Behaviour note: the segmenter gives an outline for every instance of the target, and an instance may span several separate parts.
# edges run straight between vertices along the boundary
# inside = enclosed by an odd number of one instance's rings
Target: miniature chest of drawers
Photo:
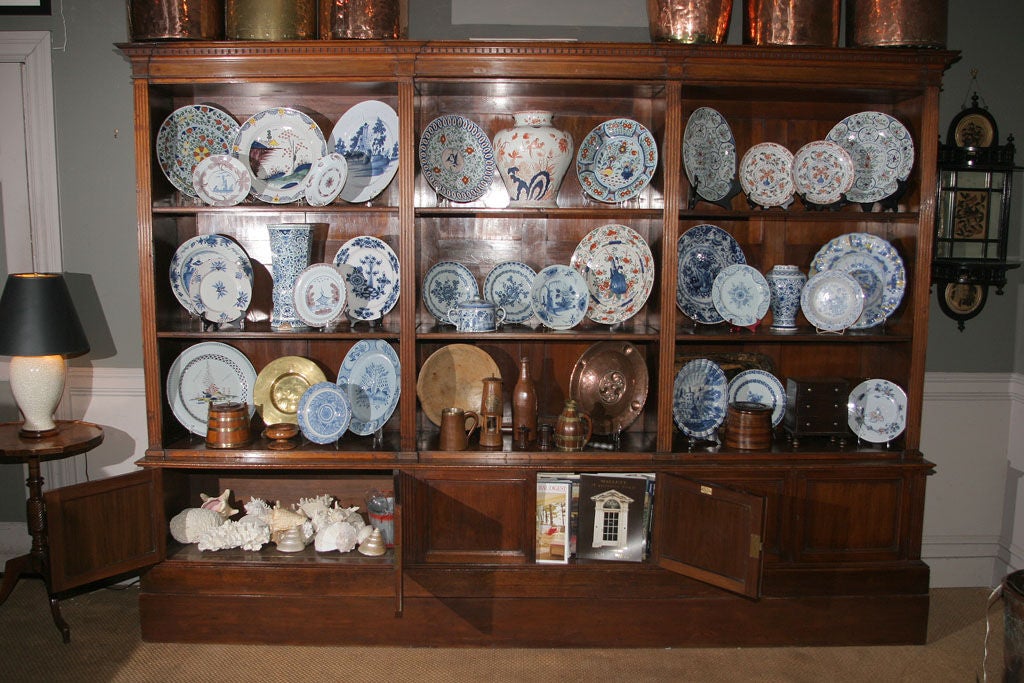
[[[847,403],[850,385],[846,379],[834,377],[817,377],[815,378],[788,378],[786,386],[787,405],[784,420],[784,426],[791,436],[795,446],[802,436],[826,436],[843,439],[848,435],[847,418]]]

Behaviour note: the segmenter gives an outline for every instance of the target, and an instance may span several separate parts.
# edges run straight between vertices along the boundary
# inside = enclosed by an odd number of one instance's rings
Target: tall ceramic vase
[[[796,329],[796,320],[800,307],[801,292],[808,277],[795,265],[776,265],[766,276],[771,297],[770,302],[773,318],[772,329],[783,330],[791,330]]]
[[[552,126],[552,113],[548,111],[522,111],[514,114],[514,128],[499,131],[495,136],[493,142],[496,166],[510,196],[510,207],[555,207],[559,188],[573,157],[573,143],[571,135]]]
[[[273,284],[272,299],[271,328],[275,330],[284,330],[305,329],[305,326],[298,317],[294,305],[294,295],[295,281],[304,269],[310,265],[312,242],[312,224],[280,224],[268,226],[270,246],[272,255],[271,268]]]

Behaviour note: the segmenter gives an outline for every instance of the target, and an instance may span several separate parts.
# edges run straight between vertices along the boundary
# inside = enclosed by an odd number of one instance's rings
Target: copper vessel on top
[[[725,42],[730,22],[733,0],[647,0],[647,5],[650,31],[653,42],[665,41],[689,44],[720,44]]]
[[[129,35],[132,41],[158,40],[218,40],[224,38],[224,7],[223,0],[131,0],[127,3]]]
[[[778,45],[837,46],[839,40],[840,0],[744,0],[744,43],[756,45]]]
[[[852,47],[883,46],[944,48],[946,44],[948,17],[948,0],[847,0],[846,45]]]

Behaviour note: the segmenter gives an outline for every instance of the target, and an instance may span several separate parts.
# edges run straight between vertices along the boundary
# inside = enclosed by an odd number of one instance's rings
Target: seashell
[[[319,530],[316,534],[314,542],[315,550],[319,552],[329,552],[337,549],[337,541],[343,522],[336,522]]]
[[[278,550],[284,552],[297,552],[305,549],[305,544],[302,539],[301,531],[298,526],[277,533],[276,537],[272,536],[276,545]]]
[[[386,546],[379,529],[374,528],[365,542],[359,545],[359,552],[368,556],[378,556],[383,555],[386,551]]]
[[[374,529],[371,525],[365,525],[357,530],[357,544],[362,545],[369,537],[372,533]]]
[[[300,498],[298,507],[308,518],[313,519],[319,514],[330,509],[331,504],[334,499],[330,494],[324,494],[311,498]]]
[[[215,528],[208,529],[200,533],[198,540],[198,549],[202,551],[236,548],[252,551],[260,550],[270,539],[270,531],[267,525],[248,524],[229,520]]]
[[[305,515],[289,510],[278,507],[275,507],[272,511],[268,520],[272,531],[285,531],[302,525],[306,520]]]
[[[259,517],[264,519],[268,519],[272,511],[271,507],[265,500],[258,498],[251,498],[249,502],[244,504],[244,508],[248,516],[249,515]]]
[[[357,543],[358,531],[345,521],[339,524],[340,529],[336,543],[338,550],[343,553],[349,552],[355,548]]]
[[[178,542],[187,544],[196,543],[201,533],[209,529],[215,528],[223,524],[226,520],[217,511],[202,508],[186,508],[173,517],[169,522],[170,532],[173,538]]]
[[[231,507],[228,501],[231,492],[230,489],[226,489],[217,497],[212,497],[204,493],[199,494],[202,501],[201,507],[205,509],[213,510],[217,512],[226,519],[236,514],[238,510]]]
[[[313,540],[315,533],[313,525],[310,520],[307,520],[299,526],[304,543],[307,544]]]

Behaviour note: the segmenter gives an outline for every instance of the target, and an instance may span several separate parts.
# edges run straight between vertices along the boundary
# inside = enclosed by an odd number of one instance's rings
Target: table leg
[[[70,630],[69,626],[64,620],[60,612],[59,599],[51,594],[49,597],[50,609],[52,618],[55,625],[61,633],[64,644],[70,643]]]

